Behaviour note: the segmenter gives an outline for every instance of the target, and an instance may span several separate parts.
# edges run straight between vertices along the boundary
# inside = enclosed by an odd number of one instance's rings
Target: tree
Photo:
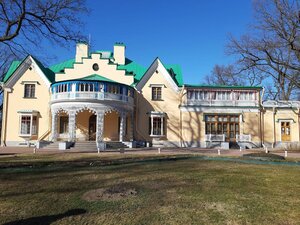
[[[32,51],[33,48],[41,48],[40,44],[44,39],[56,45],[64,46],[70,41],[74,42],[82,40],[83,36],[81,32],[82,28],[81,27],[82,23],[80,17],[88,11],[85,5],[85,0],[4,0],[0,0],[0,69],[5,67],[10,59],[22,57]]]
[[[299,15],[300,9],[299,1],[285,0],[265,0],[253,2],[256,16],[256,21],[251,27],[251,31],[238,39],[233,37],[230,38],[227,50],[229,54],[238,56],[236,74],[246,72],[250,74],[256,73],[258,79],[264,80],[264,83],[269,83],[269,87],[272,87],[269,94],[273,93],[273,98],[278,99],[287,100],[293,97],[300,88],[300,19]]]
[[[245,85],[245,83],[242,78],[242,77],[235,74],[233,65],[227,65],[229,66],[221,65],[215,65],[212,71],[211,70],[211,74],[205,76],[206,83],[210,85],[216,84],[217,85]]]

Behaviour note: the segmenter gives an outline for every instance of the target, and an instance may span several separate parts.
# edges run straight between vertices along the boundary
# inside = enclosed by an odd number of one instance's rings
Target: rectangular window
[[[24,98],[34,98],[35,96],[35,84],[25,84],[24,87]]]
[[[66,133],[68,132],[68,128],[69,120],[68,116],[61,116],[60,118],[60,122],[59,133],[61,134]]]
[[[37,129],[38,131],[37,124],[37,116],[25,115],[21,115],[20,134],[23,135],[29,135],[27,136],[33,135],[37,135]]]
[[[208,134],[216,134],[221,135],[221,134],[225,135],[225,140],[228,141],[235,141],[236,134],[239,134],[240,129],[239,128],[239,115],[224,115],[220,114],[222,115],[205,115],[205,133]]]
[[[152,87],[152,100],[162,100],[162,87]]]
[[[150,117],[149,120],[149,134],[151,135],[160,136],[164,135],[165,131],[164,130],[165,126],[164,124],[165,118],[163,117]]]
[[[21,116],[21,132],[20,132],[21,134],[30,135],[30,130],[31,120],[31,116]]]

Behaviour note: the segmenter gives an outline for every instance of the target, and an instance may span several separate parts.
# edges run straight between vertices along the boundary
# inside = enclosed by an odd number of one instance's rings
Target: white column
[[[56,141],[57,139],[57,114],[53,112],[52,113],[52,122],[51,127],[52,125],[51,130],[51,141]]]
[[[130,141],[133,141],[134,139],[134,112],[132,111],[130,115]]]
[[[121,142],[123,141],[126,127],[125,123],[126,124],[125,118],[126,120],[126,113],[122,112],[120,115],[120,130],[119,141]]]
[[[75,110],[70,110],[69,113],[69,140],[70,142],[74,142],[76,139],[76,114]]]
[[[96,140],[97,144],[99,142],[103,142],[104,126],[104,111],[97,111],[96,114],[97,115],[96,122]]]
[[[161,117],[161,135],[164,135],[163,130],[164,132],[164,124],[163,120],[164,122],[164,117]]]
[[[153,116],[151,115],[150,119],[151,117],[151,131],[150,135],[153,135]]]

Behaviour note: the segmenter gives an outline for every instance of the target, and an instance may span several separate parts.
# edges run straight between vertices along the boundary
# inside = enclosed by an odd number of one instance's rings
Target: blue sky
[[[226,64],[233,61],[233,58],[225,55],[224,50],[229,34],[238,36],[246,32],[247,28],[253,17],[253,13],[251,4],[252,0],[150,0],[124,0],[102,1],[88,0],[88,5],[91,9],[91,13],[88,17],[84,18],[86,35],[91,35],[91,41],[93,50],[112,50],[114,42],[123,42],[126,46],[126,56],[131,59],[136,61],[143,65],[148,67],[157,55],[166,64],[180,64],[182,68],[185,83],[194,84],[198,84],[203,82],[203,76],[209,74],[215,64]],[[56,54],[59,61],[73,57],[75,53],[75,46],[68,51],[64,49],[56,49]]]

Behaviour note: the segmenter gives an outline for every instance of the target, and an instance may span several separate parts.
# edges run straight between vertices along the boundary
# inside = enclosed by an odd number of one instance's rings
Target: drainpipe
[[[276,136],[275,121],[275,117],[276,111],[274,106],[273,108],[273,143],[272,148],[274,148],[276,143]]]

